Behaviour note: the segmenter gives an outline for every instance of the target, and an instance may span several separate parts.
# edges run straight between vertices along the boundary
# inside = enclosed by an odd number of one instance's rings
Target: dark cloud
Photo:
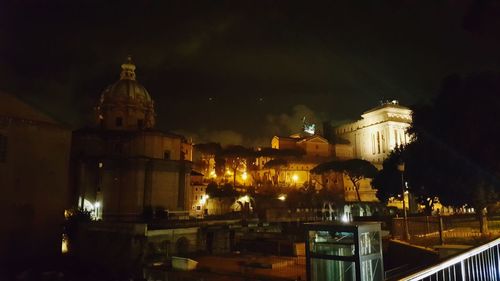
[[[230,138],[259,141],[263,135],[276,132],[285,134],[298,128],[294,119],[305,112],[296,111],[293,106],[302,105],[320,122],[328,118],[335,120],[357,119],[362,112],[375,105],[383,98],[396,98],[407,104],[431,98],[438,90],[442,79],[451,73],[459,73],[498,70],[500,65],[499,6],[493,1],[322,1],[307,2],[301,1],[100,1],[0,1],[0,88],[33,102],[53,115],[77,127],[86,122],[101,91],[118,78],[120,64],[129,53],[137,63],[137,78],[149,91],[155,99],[159,128],[209,134],[220,131],[236,133]]]

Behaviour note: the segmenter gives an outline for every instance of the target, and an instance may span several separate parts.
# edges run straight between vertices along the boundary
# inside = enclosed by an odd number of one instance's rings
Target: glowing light
[[[101,204],[98,200],[96,203],[95,201],[94,207],[96,208],[100,208]]]
[[[199,203],[200,205],[204,205],[209,198],[209,195],[204,195],[200,198]]]
[[[71,210],[64,210],[64,216],[67,220],[73,213]]]
[[[280,195],[278,198],[279,200],[284,201],[286,200],[286,195],[282,194],[284,195]]]
[[[63,234],[62,237],[61,249],[61,253],[65,254],[69,252],[68,244],[69,244],[68,238],[66,234]]]
[[[292,177],[292,180],[295,182],[297,182],[299,178],[298,175],[294,174]]]
[[[216,174],[214,170],[213,169],[210,173],[210,177],[211,177],[215,178],[216,176]]]
[[[243,172],[242,174],[242,178],[244,181],[247,180],[248,176],[246,172]]]
[[[250,201],[250,199],[248,195],[245,195],[241,197],[236,201],[239,201],[243,203],[246,203]]]
[[[99,162],[98,165],[99,168],[103,168],[103,163],[101,162]]]
[[[345,214],[344,213],[341,217],[341,221],[345,223],[349,222],[349,219],[347,215]]]

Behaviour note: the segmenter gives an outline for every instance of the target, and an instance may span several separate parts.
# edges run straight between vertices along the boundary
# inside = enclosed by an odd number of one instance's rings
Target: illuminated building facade
[[[338,160],[352,159],[352,147],[348,144],[333,144],[323,137],[319,135],[307,135],[295,134],[289,137],[274,136],[271,141],[271,148],[281,150],[293,150],[300,151],[304,154],[299,157],[287,157],[288,165],[279,173],[277,181],[279,185],[294,186],[300,187],[314,179],[310,174],[309,171],[319,164],[337,159]],[[278,169],[264,169],[265,163],[271,159],[257,159],[261,173],[271,178],[276,175]]]
[[[206,192],[207,184],[204,183],[203,178],[203,174],[195,171],[191,171],[191,182],[190,180],[191,188],[191,194],[190,203],[191,209],[189,214],[193,217],[199,218],[203,218],[205,214],[205,210],[207,206],[207,201],[209,197],[207,196]]]
[[[3,222],[0,228],[0,264],[5,265],[4,258],[14,262],[20,262],[30,259],[40,260],[57,257],[61,252],[62,225],[64,210],[70,206],[68,187],[68,173],[71,138],[71,131],[60,123],[45,114],[16,98],[8,94],[0,92],[0,187],[2,191],[0,198],[0,208],[3,218]]]
[[[130,59],[123,64],[120,79],[105,89],[101,96],[96,109],[96,124],[92,127],[80,129],[73,133],[72,154],[72,183],[76,192],[75,197],[79,206],[94,211],[94,215],[106,219],[133,220],[152,213],[160,214],[164,212],[188,212],[191,208],[191,191],[190,179],[192,155],[192,143],[182,136],[154,129],[155,123],[154,103],[146,89],[136,81],[135,66]]]
[[[361,115],[362,119],[357,121],[339,126],[333,129],[335,136],[349,141],[353,148],[354,158],[364,159],[371,162],[376,165],[380,165],[395,147],[406,144],[411,141],[411,136],[406,132],[412,121],[412,111],[408,108],[400,105],[398,101],[394,100],[392,101],[382,102],[381,105],[365,112]]]

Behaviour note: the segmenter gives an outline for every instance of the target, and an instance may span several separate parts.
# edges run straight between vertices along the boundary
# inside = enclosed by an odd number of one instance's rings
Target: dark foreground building
[[[5,265],[4,260],[17,265],[27,261],[41,261],[54,258],[60,255],[61,248],[62,225],[64,218],[64,210],[69,207],[68,186],[68,168],[71,137],[71,131],[67,128],[46,115],[18,99],[8,94],[0,92],[0,188],[1,192],[0,201],[0,210],[4,219],[0,227],[0,268]]]

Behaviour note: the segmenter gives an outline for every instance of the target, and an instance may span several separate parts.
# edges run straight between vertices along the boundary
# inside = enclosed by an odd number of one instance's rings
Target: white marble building
[[[412,111],[408,108],[401,105],[395,100],[384,102],[379,106],[363,113],[360,120],[339,126],[333,129],[335,135],[350,142],[353,148],[354,158],[363,159],[369,161],[378,166],[382,164],[383,160],[387,157],[394,148],[400,145],[405,144],[411,141],[411,136],[406,132],[412,121]]]

